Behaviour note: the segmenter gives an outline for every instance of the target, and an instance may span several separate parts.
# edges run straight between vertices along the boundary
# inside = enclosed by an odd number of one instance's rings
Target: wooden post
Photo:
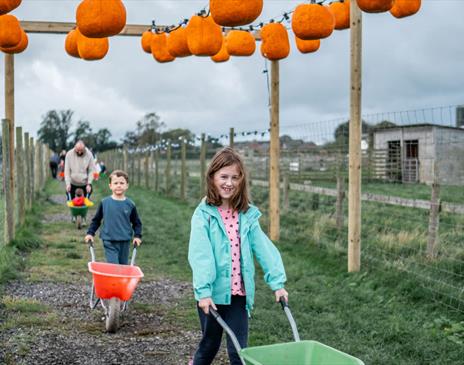
[[[44,157],[44,145],[40,142],[37,143],[37,144],[39,148],[38,150],[39,156],[38,162],[39,172],[39,179],[38,177],[39,184],[38,188],[40,192],[44,186],[44,180],[45,182],[44,175],[43,161]]]
[[[25,190],[26,176],[24,164],[25,160],[24,156],[22,127],[16,127],[16,164],[17,178],[18,206],[18,220],[20,225],[23,225],[25,221],[26,201],[25,194]]]
[[[362,133],[361,122],[362,68],[362,13],[355,0],[350,5],[351,32],[350,30],[351,50],[351,79],[350,102],[349,144],[349,195],[348,230],[348,272],[359,272],[361,262],[360,258],[361,248],[361,137]]]
[[[271,129],[270,136],[270,162],[269,185],[269,235],[271,240],[278,240],[280,236],[280,171],[279,167],[280,159],[279,119],[279,61],[271,61],[271,121],[270,125]]]
[[[10,157],[9,166],[9,173],[8,178],[10,186],[10,190],[13,195],[12,206],[13,211],[15,211],[15,169],[14,156],[15,134],[15,121],[14,98],[14,54],[4,54],[5,64],[5,118],[9,123],[9,159]],[[14,223],[14,216],[13,221]]]
[[[139,153],[137,156],[137,185],[140,186],[141,186],[142,168],[142,153]]]
[[[128,150],[127,146],[124,146],[123,149],[123,169],[127,174],[128,172]]]
[[[232,128],[234,127],[230,128],[229,141],[229,146],[232,148],[234,148],[234,128]]]
[[[186,195],[187,177],[186,156],[186,142],[183,138],[181,148],[181,182],[180,193],[180,197],[182,200],[186,200]]]
[[[158,192],[159,192],[159,166],[160,158],[159,146],[155,151],[155,191]]]
[[[206,138],[205,133],[202,133],[201,136],[200,158],[200,198],[204,197],[206,193]]]
[[[25,187],[26,205],[26,209],[30,209],[32,205],[31,191],[31,187],[30,183],[31,179],[31,171],[30,154],[31,156],[30,149],[30,139],[29,134],[27,131],[24,135],[24,144],[25,166]]]
[[[14,205],[13,206],[14,195],[10,183],[10,160],[11,162],[10,154],[11,150],[10,145],[10,122],[6,119],[2,119],[2,172],[3,180],[4,202],[4,243],[9,244],[14,238],[15,224],[14,220],[15,216]]]
[[[39,191],[40,179],[40,142],[36,141],[35,140],[34,151],[34,177],[35,175],[34,184],[34,191],[35,193]]]
[[[287,174],[285,174],[283,178],[283,210],[286,212],[288,212],[289,208],[289,175]]]
[[[31,207],[35,199],[35,194],[36,174],[36,148],[33,137],[30,137],[30,159],[31,179],[30,183],[31,195]]]
[[[149,189],[150,186],[149,181],[149,160],[150,152],[148,151],[146,152],[145,153],[144,168],[145,186],[146,189]]]
[[[338,174],[337,179],[337,190],[336,211],[336,225],[339,232],[341,232],[343,229],[344,220],[343,215],[343,201],[345,196],[344,187],[344,180],[343,176],[340,175],[342,174]]]
[[[165,194],[169,196],[171,192],[171,156],[172,150],[171,143],[169,140],[167,145],[166,160],[165,179]]]
[[[437,255],[438,237],[439,229],[439,225],[440,199],[440,186],[436,181],[432,185],[431,203],[429,219],[428,233],[427,256],[430,259],[435,259]]]

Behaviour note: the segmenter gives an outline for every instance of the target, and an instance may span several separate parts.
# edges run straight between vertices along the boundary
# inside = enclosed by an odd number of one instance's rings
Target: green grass
[[[291,200],[292,213],[282,214],[282,239],[277,243],[286,267],[291,308],[298,325],[302,339],[316,340],[356,356],[368,364],[456,364],[462,361],[462,342],[464,338],[462,315],[433,300],[429,291],[412,278],[397,270],[389,270],[373,261],[363,261],[363,270],[355,275],[346,273],[346,231],[337,232],[333,216],[333,199],[320,197],[318,210],[312,209],[310,196],[294,195]],[[131,187],[127,195],[136,202],[144,227],[144,242],[138,253],[137,263],[143,270],[146,276],[144,280],[155,280],[159,277],[167,277],[188,281],[192,279],[187,259],[190,219],[197,200],[193,198],[188,202],[180,202],[137,187]],[[71,282],[88,279],[86,264],[89,256],[86,245],[82,243],[84,231],[78,231],[70,222],[44,224],[41,233],[42,246],[30,252],[27,268],[29,279]],[[415,210],[405,210],[398,207],[378,207],[366,204],[363,211],[363,240],[368,248],[378,246],[391,249],[399,255],[415,259],[424,239],[423,229],[427,224],[426,214],[419,216]],[[272,292],[263,283],[262,274],[259,270],[256,277],[257,287],[256,304],[250,324],[250,346],[292,341],[290,328],[280,306],[274,303]],[[175,321],[190,329],[199,327],[192,293],[177,306],[161,308],[166,319]],[[448,225],[458,224],[455,230],[445,231],[451,241],[457,242],[464,223],[453,217],[446,217]],[[262,189],[253,189],[255,201],[265,213],[267,193]],[[48,202],[41,206],[45,214],[54,214],[66,208]],[[103,181],[96,185],[95,202],[109,193]],[[47,193],[59,193],[61,188],[53,182],[47,186]],[[142,312],[153,311],[149,306],[134,303],[134,310]],[[34,320],[23,313],[16,323],[26,323]],[[103,258],[101,244],[96,242],[97,257]],[[189,187],[193,197],[198,195],[197,184]],[[265,230],[268,222],[264,214],[262,224]],[[50,317],[43,320],[53,324],[54,318]],[[406,214],[404,219],[397,218]]]

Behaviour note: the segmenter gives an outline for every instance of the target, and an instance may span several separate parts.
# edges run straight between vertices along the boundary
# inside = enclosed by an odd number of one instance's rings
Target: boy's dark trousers
[[[198,312],[203,335],[198,348],[195,354],[193,364],[196,365],[207,365],[211,364],[220,347],[222,337],[223,329],[212,315],[205,315],[202,309],[198,308]],[[244,348],[247,346],[248,334],[248,314],[246,308],[246,296],[232,295],[231,305],[216,305],[217,311],[223,319],[232,330],[236,336],[241,347]],[[227,347],[230,363],[232,365],[243,365],[232,342],[227,334]]]
[[[124,265],[127,265],[129,261],[130,241],[111,241],[103,240],[103,244],[105,253],[106,261],[109,263]]]

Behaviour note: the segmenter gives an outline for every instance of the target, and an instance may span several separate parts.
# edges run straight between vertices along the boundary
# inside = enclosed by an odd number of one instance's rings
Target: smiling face
[[[114,197],[118,198],[122,198],[127,190],[128,189],[128,185],[127,181],[124,176],[113,176],[109,185]]]
[[[241,176],[237,164],[232,165],[223,167],[217,171],[214,175],[213,182],[214,180],[214,186],[222,200],[223,205],[228,205],[230,199],[236,194],[238,189],[240,185]]]

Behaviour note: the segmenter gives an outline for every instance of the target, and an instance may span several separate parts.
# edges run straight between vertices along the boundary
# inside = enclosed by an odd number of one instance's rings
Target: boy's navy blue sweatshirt
[[[103,226],[100,232],[101,239],[105,241],[130,241],[132,236],[140,238],[142,237],[142,224],[137,212],[136,207],[133,201],[127,198],[124,200],[115,200],[111,196],[103,199],[100,204],[94,217],[93,218],[87,233],[94,236],[100,225],[103,218]]]

